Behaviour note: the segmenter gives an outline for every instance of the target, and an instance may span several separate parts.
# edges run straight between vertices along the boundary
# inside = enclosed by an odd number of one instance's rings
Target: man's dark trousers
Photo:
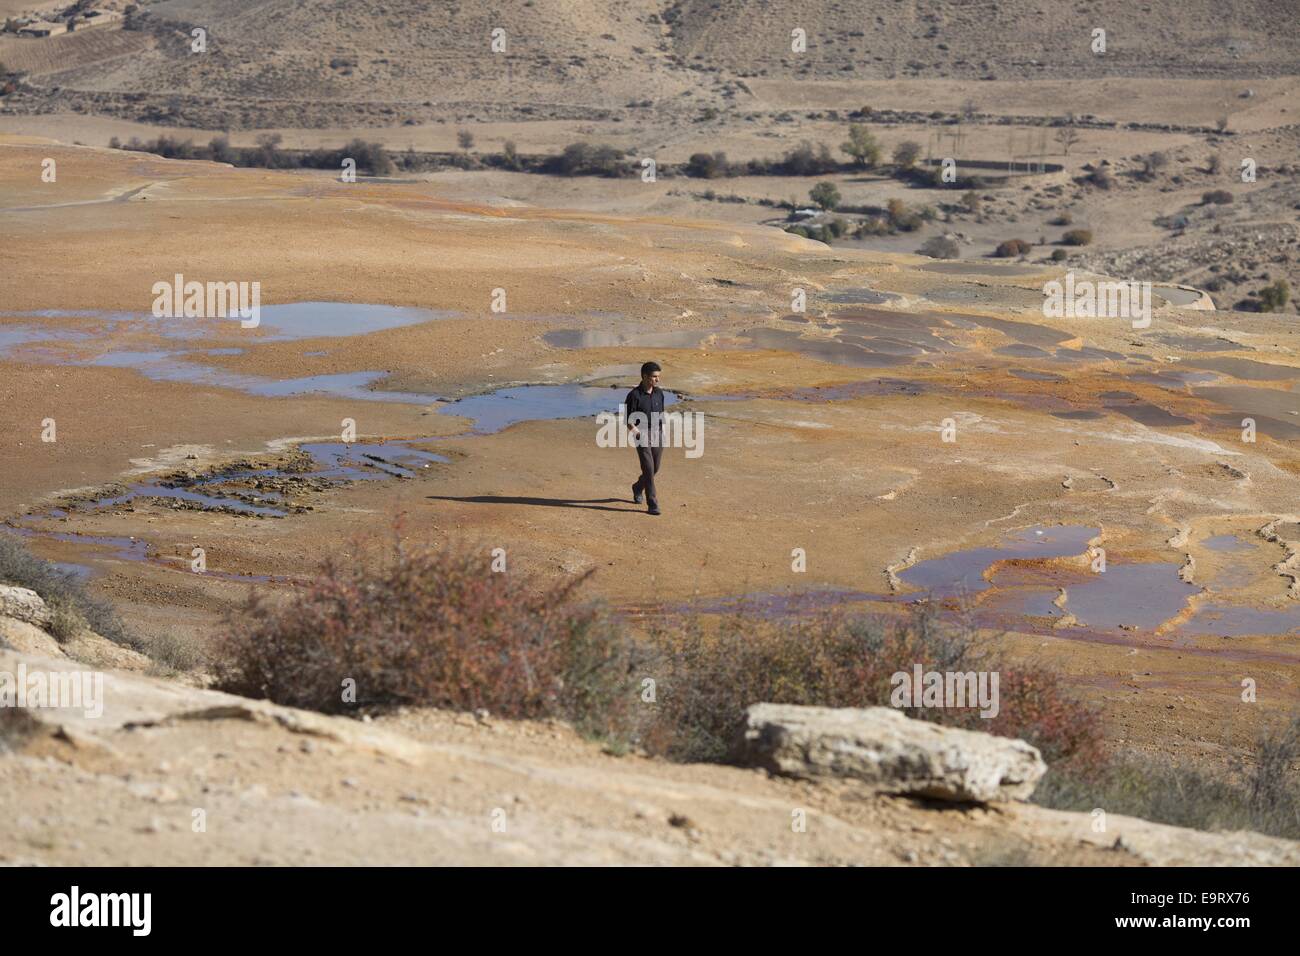
[[[634,493],[644,492],[646,496],[647,506],[649,510],[658,510],[658,504],[654,478],[659,469],[663,448],[657,444],[651,447],[643,447],[639,445],[636,448],[641,470],[641,476],[634,486]]]

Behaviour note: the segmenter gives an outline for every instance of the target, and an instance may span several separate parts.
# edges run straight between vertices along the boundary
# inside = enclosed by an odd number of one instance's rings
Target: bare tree
[[[1056,142],[1061,146],[1064,154],[1068,156],[1071,148],[1079,141],[1079,131],[1072,125],[1062,127],[1056,132],[1055,137]]]
[[[1064,116],[1064,125],[1060,127],[1054,135],[1054,139],[1062,148],[1065,155],[1069,155],[1070,148],[1078,142],[1079,134],[1076,125],[1076,118],[1072,111]]]

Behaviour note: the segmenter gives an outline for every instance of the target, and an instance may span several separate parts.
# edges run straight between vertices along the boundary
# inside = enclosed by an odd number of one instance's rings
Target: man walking
[[[624,403],[624,415],[638,456],[641,474],[632,488],[634,502],[640,504],[644,493],[649,515],[660,515],[654,478],[659,468],[662,454],[662,418],[664,407],[664,392],[659,386],[661,368],[656,362],[647,362],[641,366],[641,383],[629,392]]]

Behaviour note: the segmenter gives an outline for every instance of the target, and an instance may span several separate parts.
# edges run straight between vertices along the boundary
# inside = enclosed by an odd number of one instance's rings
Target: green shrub
[[[615,177],[626,174],[630,170],[623,152],[611,146],[605,145],[594,145],[580,142],[568,145],[560,155],[549,160],[545,167],[545,171],[567,176],[595,175],[609,177]]]
[[[923,216],[917,212],[908,209],[906,205],[902,200],[895,198],[888,201],[886,207],[886,214],[889,226],[889,232],[913,231],[923,225]]]
[[[685,167],[686,175],[698,178],[716,178],[730,175],[731,169],[725,153],[720,151],[712,153],[700,152],[691,155]]]
[[[1202,198],[1202,204],[1231,204],[1234,200],[1234,195],[1229,191],[1220,189],[1204,192]]]
[[[1289,300],[1290,292],[1289,285],[1285,279],[1279,279],[1259,290],[1259,309],[1263,312],[1281,311]]]
[[[841,201],[841,196],[835,184],[826,180],[816,184],[809,193],[812,201],[824,210],[832,210],[838,207]]]
[[[831,155],[829,150],[823,143],[814,150],[810,142],[806,141],[786,152],[780,163],[758,163],[764,172],[793,176],[803,176],[820,175],[838,170],[838,165]]]
[[[367,170],[373,175],[382,176],[391,174],[395,168],[388,153],[380,143],[367,142],[356,137],[343,147],[339,163],[326,166],[322,163],[322,168],[333,168],[341,163],[343,156],[355,159],[358,169]]]
[[[851,157],[858,166],[866,168],[873,167],[879,162],[882,150],[880,145],[868,128],[864,125],[854,123],[849,126],[848,139],[839,147],[842,151]]]
[[[518,154],[516,144],[512,141],[508,140],[504,142],[501,157],[502,165],[507,169],[514,171],[520,171],[524,168],[523,163]]]
[[[1065,260],[1068,255],[1064,249],[1058,249],[1053,250],[1050,257],[1052,261],[1059,262]]]
[[[1067,245],[1076,246],[1084,246],[1091,243],[1093,237],[1091,231],[1086,229],[1076,229],[1065,232],[1062,238],[1062,242]]]
[[[358,169],[377,175],[387,175],[395,169],[390,156],[381,144],[355,138],[339,150],[319,149],[293,153],[281,149],[282,134],[258,134],[256,146],[236,148],[223,136],[214,137],[207,146],[196,146],[190,141],[165,134],[148,143],[134,137],[124,145],[118,139],[116,148],[153,153],[165,158],[207,160],[222,162],[244,167],[261,167],[274,169],[307,168],[339,170],[343,159],[350,157],[356,161]]]

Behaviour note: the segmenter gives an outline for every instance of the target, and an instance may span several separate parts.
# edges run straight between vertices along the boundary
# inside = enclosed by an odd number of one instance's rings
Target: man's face
[[[659,386],[660,375],[660,371],[654,371],[643,375],[643,384],[647,390],[652,390]]]

